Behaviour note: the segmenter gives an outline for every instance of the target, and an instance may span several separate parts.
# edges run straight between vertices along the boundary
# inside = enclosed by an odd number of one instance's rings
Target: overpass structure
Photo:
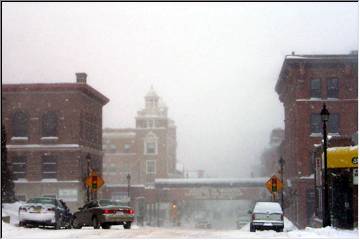
[[[239,187],[264,187],[266,182],[270,178],[179,178],[175,179],[155,179],[155,188],[183,188],[204,187],[230,188]]]

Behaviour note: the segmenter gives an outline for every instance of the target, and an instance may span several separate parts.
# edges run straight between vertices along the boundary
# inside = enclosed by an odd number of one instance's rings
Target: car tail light
[[[102,213],[107,214],[113,214],[117,211],[113,210],[106,209],[102,211],[104,212]]]
[[[252,220],[255,220],[255,214],[253,212],[252,216]]]
[[[47,208],[48,211],[55,211],[55,208]]]
[[[136,212],[132,209],[125,209],[122,211],[126,214],[133,214]]]

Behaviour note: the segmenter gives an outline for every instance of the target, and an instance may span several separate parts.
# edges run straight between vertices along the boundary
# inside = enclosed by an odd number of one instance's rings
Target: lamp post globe
[[[321,118],[322,122],[327,122],[329,119],[330,114],[326,107],[326,105],[324,102],[323,107],[320,113]]]

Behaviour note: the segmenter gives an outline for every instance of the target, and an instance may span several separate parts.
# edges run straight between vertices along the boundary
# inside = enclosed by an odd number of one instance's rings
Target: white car
[[[70,228],[71,226],[72,215],[67,207],[65,203],[60,200],[52,198],[41,197],[37,198],[33,198],[27,201],[26,203],[19,207],[19,226],[25,226],[28,224],[36,226],[54,226],[56,230],[62,228],[60,227]]]
[[[251,232],[255,232],[257,230],[274,230],[278,232],[282,232],[284,228],[284,224],[283,213],[282,209],[279,203],[277,202],[257,202],[252,212],[252,216],[250,226],[250,230]]]

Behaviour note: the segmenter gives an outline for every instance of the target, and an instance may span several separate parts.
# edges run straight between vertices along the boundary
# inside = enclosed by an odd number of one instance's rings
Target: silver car
[[[283,212],[281,207],[279,203],[275,202],[257,202],[252,212],[252,216],[250,226],[250,230],[251,232],[255,232],[257,230],[274,230],[278,232],[282,232],[284,228],[284,223]]]

